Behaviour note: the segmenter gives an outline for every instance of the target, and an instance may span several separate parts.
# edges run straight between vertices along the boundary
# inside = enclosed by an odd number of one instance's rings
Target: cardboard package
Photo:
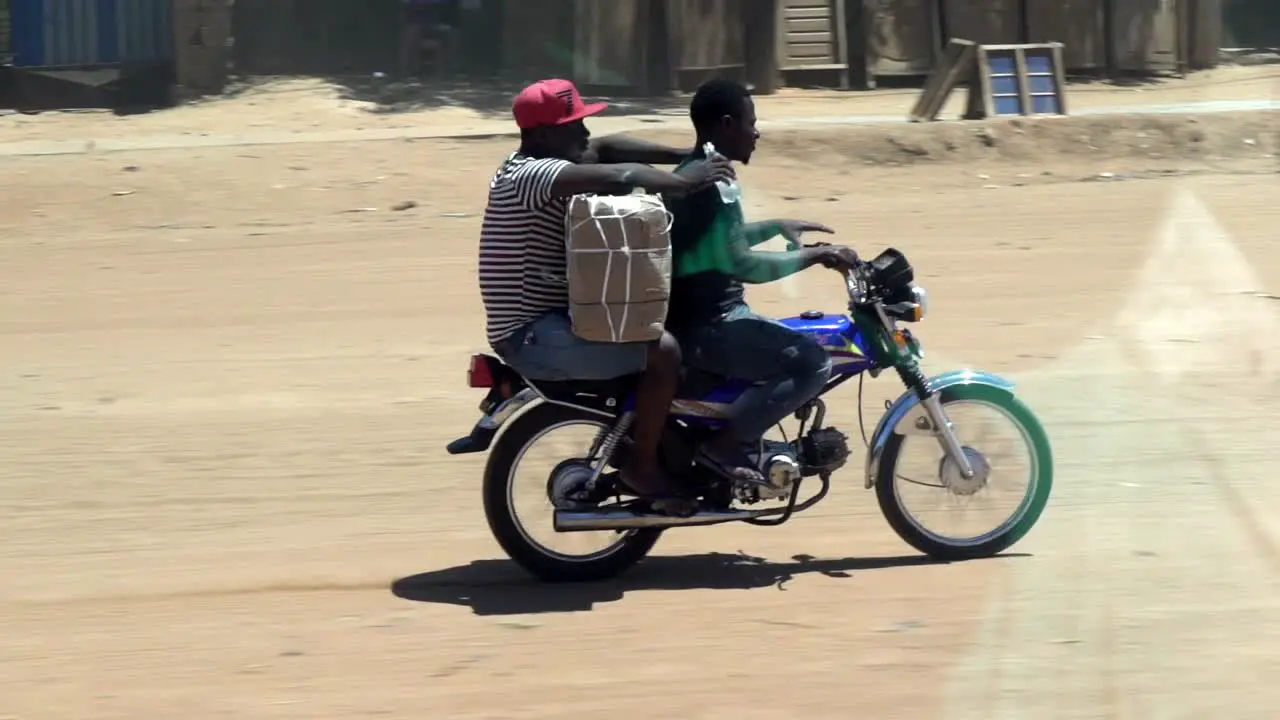
[[[571,199],[567,213],[566,240],[570,316],[574,333],[584,340],[621,343],[654,341],[662,335],[669,305],[672,263],[669,231],[672,219],[658,196],[644,194],[619,196],[578,195]]]

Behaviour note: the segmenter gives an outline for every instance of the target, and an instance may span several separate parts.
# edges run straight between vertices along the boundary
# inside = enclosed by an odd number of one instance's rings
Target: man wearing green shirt
[[[702,450],[698,462],[730,478],[758,482],[765,479],[747,458],[746,447],[818,394],[829,378],[832,367],[827,353],[812,337],[752,312],[745,302],[744,283],[771,283],[817,264],[832,268],[850,268],[858,256],[848,248],[829,245],[799,248],[799,235],[811,231],[831,233],[830,228],[814,223],[784,219],[746,224],[739,199],[713,186],[694,193],[666,200],[673,217],[671,235],[674,258],[673,284],[667,328],[679,341],[687,364],[697,369],[756,383],[735,403],[729,424]],[[691,103],[690,113],[697,136],[695,151],[685,164],[704,158],[703,146],[708,143],[729,160],[748,163],[758,138],[754,104],[746,87],[728,80],[712,80],[700,86]],[[786,237],[793,249],[783,252],[752,250],[754,246],[780,235]]]

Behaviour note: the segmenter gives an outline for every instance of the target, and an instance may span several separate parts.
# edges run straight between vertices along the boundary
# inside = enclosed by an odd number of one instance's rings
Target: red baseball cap
[[[560,79],[549,79],[539,81],[525,88],[513,101],[513,116],[520,129],[569,124],[600,113],[608,107],[607,103],[584,104],[577,88],[571,81]]]

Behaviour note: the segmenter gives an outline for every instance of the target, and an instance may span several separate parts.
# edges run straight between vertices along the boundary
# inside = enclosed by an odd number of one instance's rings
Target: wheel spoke
[[[959,441],[975,474],[967,479],[934,438],[916,435],[903,437],[896,454],[891,481],[892,504],[907,526],[908,535],[917,535],[930,547],[975,548],[996,542],[1022,524],[1041,492],[1039,464],[1049,458],[1038,458],[1032,431],[999,403],[972,398],[943,400]]]
[[[563,500],[565,495],[583,487],[591,475],[594,463],[589,460],[598,450],[598,440],[607,427],[599,421],[582,419],[564,422],[549,426],[530,439],[517,456],[511,468],[508,484],[508,503],[515,526],[528,543],[550,557],[569,562],[586,562],[610,555],[623,547],[629,532],[602,531],[592,532],[557,533],[552,527],[553,497]]]

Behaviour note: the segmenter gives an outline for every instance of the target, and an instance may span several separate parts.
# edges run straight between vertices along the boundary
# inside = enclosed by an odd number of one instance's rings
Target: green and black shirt
[[[685,196],[665,199],[666,206],[673,216],[671,239],[673,255],[673,283],[667,326],[673,333],[713,321],[745,301],[744,283],[761,284],[775,281],[804,269],[799,252],[775,252],[753,251],[752,247],[779,234],[780,228],[772,223],[747,225],[740,201],[725,203],[715,185]],[[706,156],[699,149],[675,170],[680,172],[693,162]]]

